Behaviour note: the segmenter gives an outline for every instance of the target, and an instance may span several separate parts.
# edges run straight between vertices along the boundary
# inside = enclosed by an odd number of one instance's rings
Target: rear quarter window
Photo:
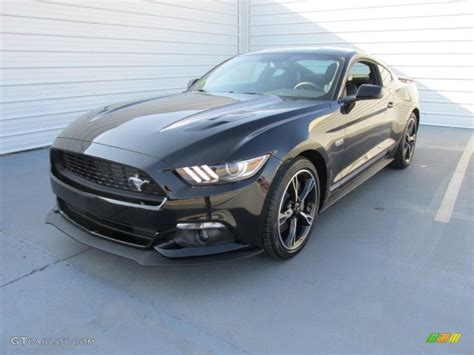
[[[380,65],[378,65],[379,70],[382,83],[385,88],[387,86],[393,81],[391,73],[384,67]]]

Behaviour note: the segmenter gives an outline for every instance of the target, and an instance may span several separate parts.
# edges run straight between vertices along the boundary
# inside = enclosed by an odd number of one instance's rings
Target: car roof
[[[356,55],[366,54],[354,49],[341,48],[321,47],[286,47],[284,48],[274,48],[261,50],[259,51],[249,52],[243,55],[264,54],[268,54],[291,53],[310,53],[341,57],[350,58]]]

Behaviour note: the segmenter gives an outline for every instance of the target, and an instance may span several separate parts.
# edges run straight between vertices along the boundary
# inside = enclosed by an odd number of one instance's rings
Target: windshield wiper
[[[319,98],[310,97],[298,96],[279,95],[276,95],[280,97],[280,98],[292,100],[306,100],[317,101],[321,101],[321,99]]]
[[[275,95],[263,93],[253,92],[242,92],[228,91],[224,91],[226,92],[225,93],[238,94],[256,95],[273,96],[277,96]],[[203,89],[199,89],[195,91],[202,92],[210,92],[210,91]],[[215,92],[218,93],[219,93],[219,91]],[[223,93],[224,93],[224,92],[220,92]]]
[[[238,92],[236,93],[238,94],[255,95],[272,96],[274,95],[264,93],[254,92]],[[232,91],[228,91],[228,93],[235,93],[237,92]]]

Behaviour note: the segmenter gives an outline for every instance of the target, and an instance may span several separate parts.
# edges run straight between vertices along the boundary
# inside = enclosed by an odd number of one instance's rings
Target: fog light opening
[[[218,222],[205,222],[203,223],[183,223],[177,224],[177,230],[173,239],[174,243],[181,247],[201,247],[236,242],[235,236],[228,230],[226,226]]]

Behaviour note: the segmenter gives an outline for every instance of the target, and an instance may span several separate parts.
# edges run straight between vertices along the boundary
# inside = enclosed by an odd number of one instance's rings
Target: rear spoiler
[[[404,83],[410,83],[414,82],[414,80],[410,78],[406,77],[398,77],[399,81],[403,82]]]

